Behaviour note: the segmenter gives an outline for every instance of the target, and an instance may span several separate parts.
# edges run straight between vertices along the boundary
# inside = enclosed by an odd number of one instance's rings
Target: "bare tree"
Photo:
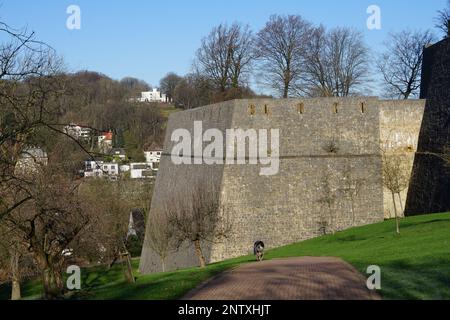
[[[130,77],[125,77],[120,80],[120,84],[127,90],[129,98],[139,96],[142,91],[146,91],[151,90],[151,86],[149,85],[144,81],[136,78]]]
[[[410,171],[408,167],[407,162],[404,156],[400,154],[388,153],[382,150],[383,166],[383,183],[386,188],[390,191],[392,198],[394,209],[396,224],[396,233],[400,235],[399,222],[399,216],[396,203],[395,196],[396,195],[400,196],[401,192],[405,190],[408,186],[410,178]]]
[[[251,66],[252,58],[252,33],[248,26],[244,27],[236,23],[229,27],[223,24],[213,28],[209,35],[202,39],[201,45],[196,54],[196,60],[195,64],[199,73],[211,79],[220,92],[224,92],[227,88],[240,86],[244,76]]]
[[[417,31],[406,30],[395,33],[390,33],[388,40],[384,42],[386,50],[380,57],[377,63],[378,70],[381,72],[387,95],[391,97],[398,97],[403,99],[407,99],[412,96],[416,96],[420,86],[421,73],[423,58],[423,50],[425,46],[430,44],[435,40],[435,36],[429,31]]]
[[[336,28],[328,31],[322,26],[312,29],[308,42],[308,49],[305,53],[305,71],[306,75],[303,82],[304,86],[303,90],[310,96],[317,96],[328,97],[335,96],[339,97],[348,96],[357,93],[367,79],[369,68],[369,62],[368,49],[364,42],[362,33],[349,28]]]
[[[234,24],[230,27],[229,34],[229,49],[231,53],[230,80],[231,88],[239,88],[244,86],[247,81],[247,77],[251,69],[254,58],[253,51],[253,47],[254,41],[253,34],[248,25],[246,26],[242,26],[238,24]]]
[[[445,36],[445,38],[449,38],[450,36],[450,0],[448,0],[447,3],[447,7],[444,9],[438,11],[438,14],[435,20],[436,20],[436,28],[437,28],[442,31]]]
[[[214,93],[213,85],[209,79],[197,73],[193,73],[185,76],[178,84],[175,89],[174,94],[174,101],[176,105],[185,109],[190,109],[209,104],[211,100]]]
[[[11,300],[17,300],[21,299],[21,281],[27,276],[32,274],[33,268],[28,264],[24,263],[25,258],[29,255],[26,248],[22,243],[20,237],[17,235],[16,230],[10,228],[7,224],[0,224],[0,269],[6,274],[6,278],[2,279],[0,274],[0,284],[4,281],[11,282]]]
[[[340,190],[348,200],[350,205],[350,209],[352,220],[352,225],[355,226],[356,221],[355,210],[355,206],[356,200],[360,193],[364,185],[367,181],[363,178],[357,177],[354,171],[350,165],[347,165],[345,169],[344,169],[342,181],[343,186]]]
[[[308,44],[308,49],[306,52],[306,62],[305,66],[307,75],[304,80],[305,85],[304,88],[308,96],[329,97],[334,96],[333,91],[332,76],[326,50],[327,36],[325,28],[322,26],[312,29]]]
[[[323,235],[327,235],[329,228],[334,233],[335,229],[334,220],[334,205],[336,204],[337,196],[337,191],[332,185],[332,176],[330,172],[326,172],[323,177],[318,187],[321,191],[321,196],[317,202],[321,204],[325,208],[320,212],[321,220],[317,222],[319,223],[319,228]]]
[[[262,30],[257,33],[255,47],[255,55],[261,64],[259,69],[265,85],[273,89],[280,94],[283,98],[287,98],[295,93],[296,89],[302,78],[304,67],[304,57],[306,50],[308,36],[311,31],[311,24],[299,16],[294,15],[284,16],[272,15]]]
[[[169,218],[169,223],[174,227],[174,236],[177,241],[179,248],[183,243],[187,242],[193,245],[201,268],[206,267],[206,261],[203,253],[202,242],[207,242],[214,243],[228,236],[232,228],[226,209],[219,204],[219,196],[214,188],[209,188],[204,185],[200,185],[194,189],[191,193],[183,196],[175,203],[168,205],[167,210]]]
[[[34,39],[34,33],[29,33],[25,30],[14,30],[1,23],[0,31],[5,37],[0,46],[0,129],[0,221],[6,228],[14,231],[20,244],[26,247],[31,253],[41,274],[44,286],[44,297],[55,298],[62,294],[62,285],[61,271],[64,261],[62,252],[84,227],[85,220],[76,197],[76,184],[71,173],[64,165],[47,167],[39,163],[25,170],[21,170],[20,162],[30,146],[50,145],[55,142],[54,136],[64,136],[64,132],[60,129],[58,118],[62,110],[62,98],[67,95],[68,79],[61,74],[61,62],[56,56],[53,50],[44,44]],[[17,267],[18,256],[12,255],[12,266]]]
[[[181,77],[176,74],[172,72],[170,72],[160,80],[160,90],[165,94],[166,94],[168,101],[171,102],[173,101],[175,89],[176,87],[182,79],[182,77]]]
[[[24,185],[14,174],[17,162],[20,156],[26,148],[36,142],[36,133],[45,130],[58,130],[53,125],[61,111],[61,97],[66,94],[67,82],[65,78],[60,75],[61,63],[51,48],[35,39],[34,33],[23,30],[15,30],[0,21],[0,33],[2,40],[0,47],[0,122],[1,126],[0,133],[0,221],[33,198],[21,190]],[[17,195],[21,194],[24,198],[11,197],[7,194]],[[14,198],[17,202],[6,201]]]
[[[197,106],[197,93],[193,79],[189,76],[186,76],[179,82],[174,91],[174,102],[176,106],[181,107],[185,109],[189,109],[193,108]]]
[[[23,189],[31,199],[13,214],[3,218],[3,223],[9,228],[14,229],[20,238],[20,242],[31,252],[41,274],[44,288],[44,298],[53,299],[61,297],[63,292],[62,270],[65,260],[63,250],[68,249],[74,240],[88,223],[88,216],[84,213],[82,204],[79,200],[77,189],[78,185],[69,174],[65,173],[63,168],[59,168],[55,166],[43,166],[37,171],[32,171],[32,177],[27,177],[26,185]]]
[[[124,265],[125,277],[128,282],[134,282],[135,280],[131,264],[131,258],[127,246],[127,236],[129,229],[129,225],[130,213],[133,207],[128,196],[124,195],[119,188],[118,182],[112,182],[101,180],[91,180],[83,183],[80,188],[80,194],[85,204],[85,212],[89,213],[90,222],[78,240],[74,247],[83,252],[77,252],[82,255],[86,253],[85,257],[92,261],[99,261],[107,263],[111,266],[119,260]]]
[[[169,221],[170,211],[153,211],[151,216],[149,216],[147,224],[147,233],[148,237],[146,241],[149,246],[161,259],[162,271],[165,272],[165,261],[168,256],[176,247],[174,236],[174,229]]]

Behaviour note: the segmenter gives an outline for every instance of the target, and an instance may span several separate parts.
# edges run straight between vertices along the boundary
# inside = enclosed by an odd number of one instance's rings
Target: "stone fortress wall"
[[[417,150],[420,130],[422,123],[425,107],[425,100],[379,100],[380,114],[380,145],[381,151],[386,153],[387,156],[393,155],[405,162],[406,168],[412,176],[413,165]],[[385,218],[394,218],[395,214],[391,192],[385,188],[383,193]],[[396,197],[396,204],[399,215],[403,215],[402,208],[405,209],[409,187],[400,193],[400,198]]]
[[[356,226],[378,222],[392,215],[390,194],[383,189],[381,147],[391,152],[401,153],[408,157],[412,168],[425,101],[421,100],[398,101],[380,100],[375,97],[349,97],[344,98],[286,99],[259,99],[230,101],[178,113],[172,114],[169,119],[163,154],[153,196],[150,215],[189,193],[199,184],[208,184],[220,193],[219,201],[223,204],[229,214],[233,228],[228,238],[218,244],[203,243],[202,246],[208,263],[251,253],[253,244],[257,240],[263,240],[269,249],[318,236],[326,232],[333,232]],[[219,164],[175,165],[170,156],[175,142],[171,142],[171,134],[175,129],[184,128],[193,134],[193,121],[202,121],[203,129],[216,128],[223,132],[227,129],[280,129],[280,165],[278,174],[270,176],[260,176],[260,169],[263,165],[245,164],[241,165]],[[165,270],[169,270],[198,265],[192,247],[187,244],[168,257]],[[146,236],[139,271],[146,273],[161,271],[160,259],[150,248]]]
[[[442,155],[449,155],[450,151],[450,37],[431,46],[425,47],[421,81],[421,99],[427,99],[420,130],[418,147],[414,163],[414,174],[411,180],[405,210],[406,215],[424,214],[450,211],[450,167]]]

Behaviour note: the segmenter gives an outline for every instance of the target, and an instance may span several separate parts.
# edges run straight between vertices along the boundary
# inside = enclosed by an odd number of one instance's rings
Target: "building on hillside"
[[[110,151],[110,155],[113,157],[114,161],[121,161],[126,160],[127,156],[126,155],[125,149],[121,148],[112,148]]]
[[[154,177],[152,164],[150,163],[131,163],[130,166],[130,178],[133,179],[141,179],[152,178]]]
[[[161,93],[158,89],[154,88],[153,89],[152,91],[141,92],[141,98],[138,100],[141,102],[159,102],[157,103],[167,102],[167,99],[166,94]]]
[[[113,142],[113,135],[112,131],[107,131],[109,132],[104,132],[97,137],[98,142],[98,146],[100,150],[104,153],[108,153],[112,148]]]
[[[101,167],[105,175],[110,176],[118,176],[119,174],[119,165],[116,163],[103,163]]]
[[[104,162],[102,161],[93,160],[89,160],[84,162],[85,167],[84,170],[84,177],[102,177],[103,175],[102,166]]]
[[[64,127],[64,132],[72,137],[76,139],[88,140],[91,138],[92,134],[92,129],[88,127],[85,127],[72,123]]]
[[[144,151],[144,155],[146,159],[146,162],[149,163],[156,162],[160,162],[162,151],[163,150],[155,150],[151,151]]]
[[[38,171],[40,167],[48,165],[48,156],[46,152],[42,148],[36,147],[28,147],[23,150],[16,164],[15,169],[15,175],[24,174],[30,174],[34,173]]]
[[[152,151],[144,151],[144,155],[147,163],[148,163],[152,164],[152,168],[155,172],[156,171],[158,170],[161,157],[162,153],[162,150],[154,150]]]
[[[120,172],[118,163],[108,163],[103,161],[89,160],[84,162],[86,163],[85,164],[84,177],[118,177]]]
[[[119,172],[123,173],[125,172],[129,172],[130,170],[130,165],[126,164],[122,165],[120,165],[119,168]]]

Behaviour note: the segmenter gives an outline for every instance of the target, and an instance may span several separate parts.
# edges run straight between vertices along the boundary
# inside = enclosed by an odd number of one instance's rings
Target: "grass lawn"
[[[354,266],[364,274],[368,265],[377,265],[381,267],[382,296],[386,299],[450,299],[450,213],[412,217],[401,220],[401,236],[396,236],[394,230],[394,220],[386,221],[382,223],[356,228],[268,251],[265,258],[269,259],[302,256],[331,256],[340,257]],[[204,269],[193,268],[172,272],[147,275],[138,275],[136,284],[131,285],[124,282],[122,266],[118,265],[108,270],[103,267],[95,267],[83,270],[82,292],[76,297],[84,299],[176,299],[205,280],[223,271],[243,263],[255,260],[248,256],[209,265]],[[30,298],[39,298],[40,281],[33,281],[25,284],[23,288],[23,296]],[[2,286],[0,290],[0,299],[7,299],[9,295],[9,286]],[[138,260],[134,260],[133,265],[137,270]]]
[[[170,105],[163,105],[165,106],[158,107],[161,115],[166,118],[168,118],[170,114],[176,112],[183,111],[183,109],[175,107],[176,106]]]

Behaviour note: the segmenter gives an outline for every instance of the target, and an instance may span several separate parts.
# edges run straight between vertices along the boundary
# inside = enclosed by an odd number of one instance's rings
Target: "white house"
[[[16,164],[15,169],[15,175],[24,174],[36,173],[41,166],[46,166],[48,163],[48,156],[46,152],[42,149],[38,147],[29,147],[24,149],[21,154]]]
[[[165,102],[167,101],[166,94],[164,94],[159,91],[155,88],[154,87],[152,91],[141,92],[141,95],[140,102]]]
[[[113,148],[112,150],[111,148],[110,155],[114,158],[114,162],[116,160],[125,160],[126,158],[126,153],[124,149],[122,148]]]
[[[88,160],[90,161],[85,161],[85,167],[84,176],[87,177],[100,177],[107,176],[111,177],[120,175],[119,174],[119,164],[117,163],[106,163],[102,161]]]
[[[104,132],[100,135],[97,137],[98,141],[98,146],[103,153],[107,153],[110,149],[111,150],[113,143],[113,134],[110,130],[109,132]]]
[[[130,177],[131,179],[135,179],[152,178],[153,176],[153,168],[152,164],[148,163],[131,163],[130,166]]]
[[[144,151],[144,155],[147,163],[151,163],[152,165],[153,170],[158,170],[159,165],[162,153],[162,150],[154,150],[152,151]]]
[[[92,129],[91,128],[83,127],[73,123],[70,124],[64,127],[64,132],[72,137],[76,139],[80,139],[87,140],[91,137],[92,133]]]
[[[101,168],[104,162],[102,161],[89,160],[85,162],[84,177],[99,177],[103,176],[103,172]]]
[[[103,163],[101,167],[104,173],[105,174],[109,176],[118,176],[119,174],[119,164],[117,163]]]
[[[120,165],[119,167],[119,171],[122,172],[129,172],[130,170],[130,165],[124,164],[125,165]]]

